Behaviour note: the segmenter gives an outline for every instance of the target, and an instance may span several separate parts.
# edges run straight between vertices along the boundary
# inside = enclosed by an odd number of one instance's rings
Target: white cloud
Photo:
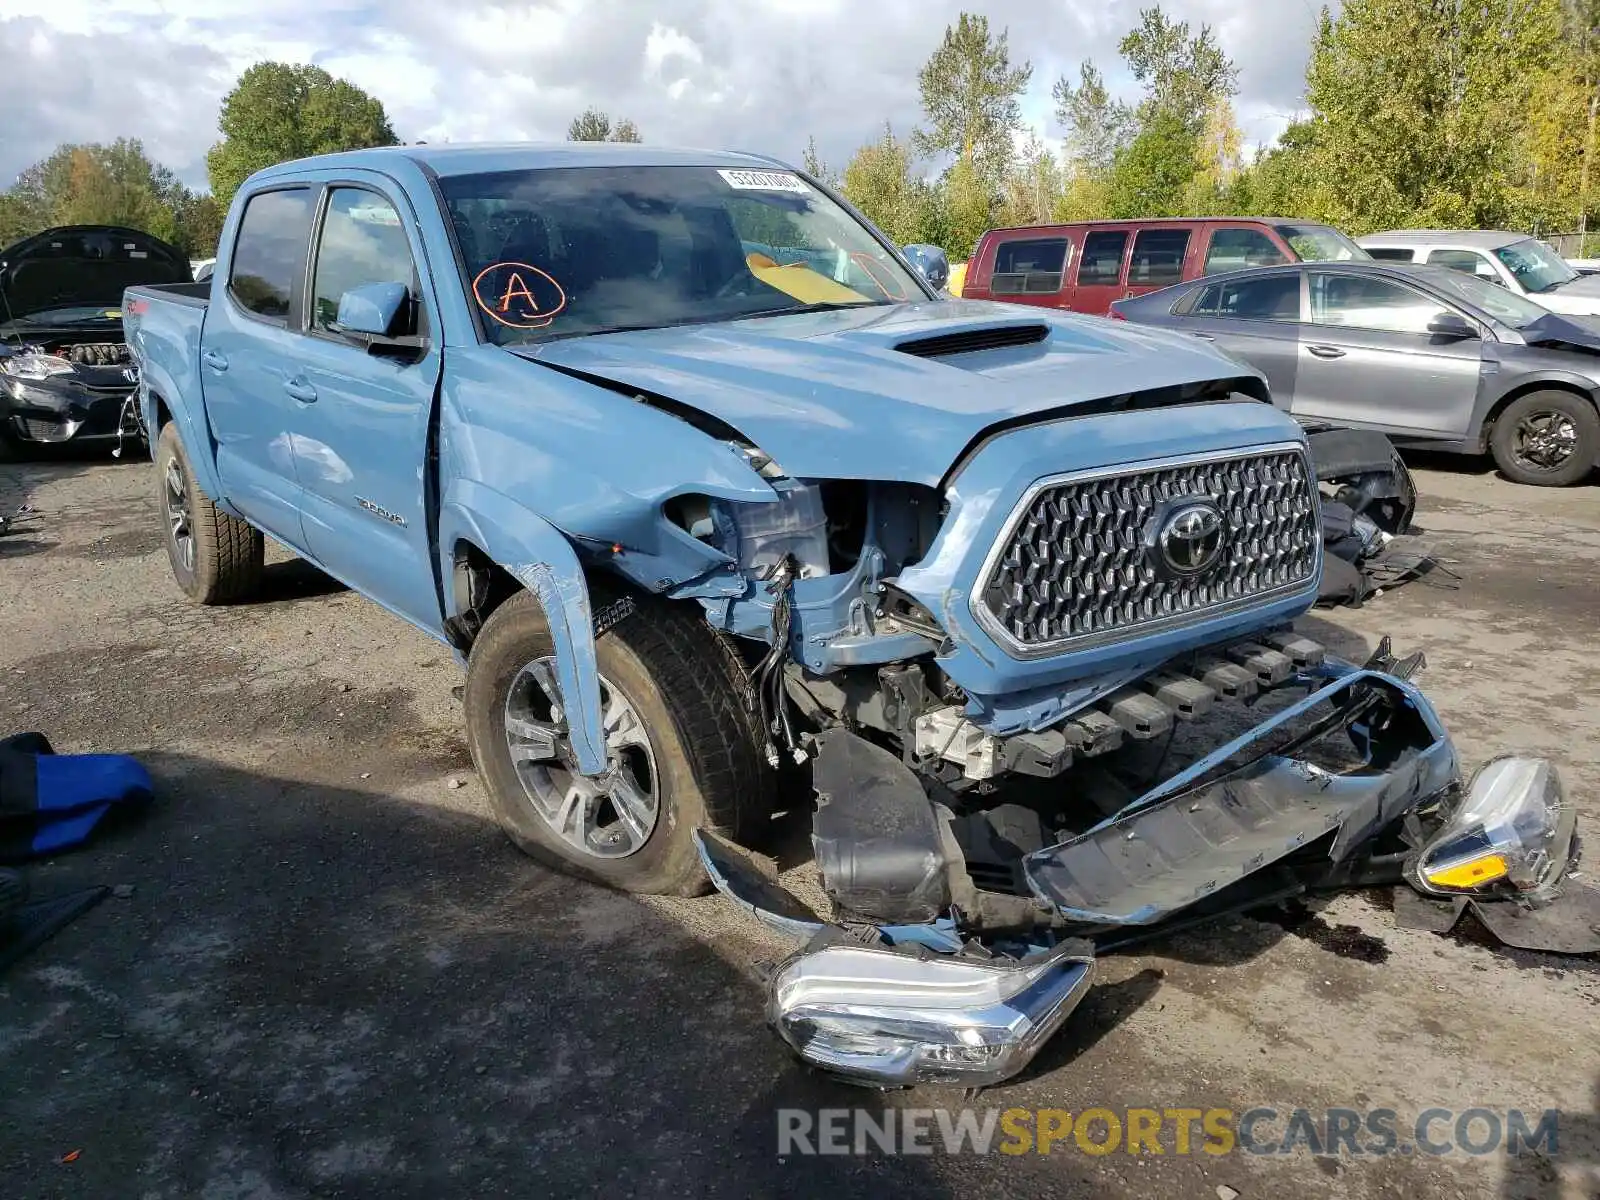
[[[1084,58],[1095,59],[1114,86],[1130,87],[1115,46],[1149,0],[1113,0],[1101,6],[1001,0],[739,0],[419,0],[30,0],[5,0],[0,32],[0,182],[66,141],[104,141],[132,135],[192,184],[204,184],[204,152],[215,139],[218,102],[243,69],[262,57],[318,63],[380,97],[403,140],[559,139],[573,115],[590,105],[636,122],[649,141],[762,150],[796,160],[813,134],[825,159],[838,165],[888,121],[905,134],[921,116],[916,73],[962,7],[981,7],[995,27],[1009,27],[1012,57],[1035,65],[1023,112],[1051,140],[1057,139],[1050,85]],[[1238,110],[1249,141],[1271,140],[1296,108],[1315,12],[1310,1],[1239,5],[1236,0],[1170,0],[1167,11],[1195,23],[1209,20],[1242,70]]]

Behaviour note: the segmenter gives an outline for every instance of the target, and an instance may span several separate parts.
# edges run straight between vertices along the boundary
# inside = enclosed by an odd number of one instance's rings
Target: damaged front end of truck
[[[985,1087],[1017,1074],[1092,987],[1097,956],[1231,913],[1350,888],[1396,887],[1407,924],[1444,929],[1467,905],[1509,945],[1574,952],[1598,950],[1591,892],[1577,882],[1574,819],[1553,766],[1538,759],[1498,758],[1464,782],[1448,732],[1414,681],[1424,656],[1396,657],[1386,640],[1363,663],[1344,662],[1292,625],[1314,600],[1321,576],[1320,493],[1306,442],[1285,436],[1271,409],[1239,400],[1209,405],[1202,448],[1121,464],[1045,472],[1041,464],[1105,450],[1097,432],[1157,444],[1161,410],[1085,416],[1026,428],[979,445],[946,483],[925,554],[884,553],[920,498],[888,486],[866,488],[864,543],[845,574],[803,571],[792,551],[813,500],[821,523],[836,495],[765,472],[796,504],[754,598],[703,600],[714,625],[795,651],[761,658],[753,677],[773,761],[806,765],[817,802],[810,836],[827,913],[783,889],[766,860],[706,829],[696,833],[703,864],[720,892],[798,945],[769,978],[768,1020],[801,1060],[848,1081],[885,1087],[937,1082]],[[751,522],[732,506],[714,506],[687,529],[722,532],[730,554],[745,562],[778,511]],[[825,622],[823,595],[852,600]]]
[[[670,488],[631,524],[584,529],[593,563],[669,601],[692,602],[744,657],[749,705],[769,764],[816,801],[809,836],[825,902],[810,906],[782,887],[769,861],[715,828],[695,833],[704,870],[729,900],[798,943],[769,979],[768,1018],[802,1060],[846,1080],[886,1087],[937,1081],[989,1086],[1019,1072],[1092,987],[1097,956],[1218,916],[1346,888],[1392,886],[1409,898],[1396,911],[1408,924],[1442,929],[1468,906],[1510,945],[1597,951],[1589,890],[1572,877],[1578,842],[1555,769],[1538,759],[1499,759],[1464,781],[1446,728],[1414,682],[1423,656],[1397,657],[1386,643],[1344,661],[1295,624],[1318,600],[1324,581],[1324,503],[1403,534],[1415,497],[1401,466],[1348,445],[1343,467],[1318,462],[1314,439],[1269,403],[1264,380],[1183,339],[955,302],[801,318],[797,324],[562,341],[529,356],[551,370],[674,416],[734,453],[740,470]]]

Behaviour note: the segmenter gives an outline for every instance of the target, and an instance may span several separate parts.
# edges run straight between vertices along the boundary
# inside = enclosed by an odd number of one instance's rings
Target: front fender
[[[537,597],[547,620],[556,655],[558,678],[575,758],[584,775],[599,775],[606,767],[592,610],[585,576],[572,545],[559,529],[512,499],[474,482],[459,480],[449,486],[440,509],[439,548],[443,578],[449,579],[454,568],[454,548],[462,539],[473,543]],[[445,588],[446,616],[458,616],[453,589]]]

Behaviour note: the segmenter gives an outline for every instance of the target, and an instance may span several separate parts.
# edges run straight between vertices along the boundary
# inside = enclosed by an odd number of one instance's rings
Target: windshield
[[[1495,251],[1496,256],[1512,273],[1524,290],[1529,293],[1549,292],[1577,278],[1577,274],[1561,257],[1531,238],[1502,247]]]
[[[518,171],[442,178],[439,185],[467,267],[467,282],[489,338],[499,344],[529,344],[561,337],[927,299],[925,291],[870,232],[839,205],[792,173],[691,167],[592,167]]]
[[[1287,225],[1276,225],[1277,232],[1289,245],[1300,260],[1305,262],[1368,260],[1371,256],[1354,242],[1336,229],[1321,225]]]
[[[1447,299],[1458,298],[1489,314],[1502,323],[1519,330],[1551,314],[1549,310],[1504,288],[1460,272],[1443,268],[1424,268],[1430,281]]]

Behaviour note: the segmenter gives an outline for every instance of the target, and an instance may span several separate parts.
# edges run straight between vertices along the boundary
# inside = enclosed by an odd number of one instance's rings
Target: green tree
[[[1181,203],[1186,190],[1196,175],[1199,138],[1175,111],[1158,111],[1143,122],[1139,133],[1117,157],[1108,182],[1108,215],[1115,218],[1159,217],[1180,215]]]
[[[1112,98],[1098,69],[1091,61],[1080,65],[1080,81],[1075,87],[1066,76],[1059,77],[1053,87],[1057,120],[1068,129],[1068,152],[1070,161],[1079,168],[1092,172],[1108,171],[1134,131],[1134,113],[1128,105]]]
[[[213,196],[185,191],[175,207],[175,244],[191,258],[202,259],[216,256],[226,211]]]
[[[206,155],[212,194],[225,206],[249,174],[276,163],[303,157],[352,149],[396,144],[396,137],[381,102],[347,81],[336,78],[320,67],[263,61],[247,69],[223,101],[219,121],[222,138]]]
[[[1325,182],[1298,205],[1300,212],[1336,222],[1353,233],[1403,225],[1494,226],[1514,222],[1525,215],[1529,111],[1535,89],[1562,51],[1562,0],[1497,0],[1496,4],[1444,3],[1439,0],[1349,0],[1337,16],[1324,12],[1308,67],[1306,99],[1312,114],[1297,144],[1308,174]],[[1568,136],[1581,140],[1584,131],[1575,129]]]
[[[982,177],[997,185],[1012,159],[1012,133],[1022,128],[1019,98],[1031,79],[1032,65],[1011,66],[1006,30],[992,36],[987,17],[962,12],[955,26],[947,27],[941,43],[919,73],[919,87],[928,129],[915,131],[912,144],[923,155],[949,154],[973,161]]]
[[[842,191],[851,202],[889,237],[902,244],[913,241],[919,228],[921,202],[912,170],[912,157],[909,147],[894,135],[891,127],[886,124],[881,138],[858,149],[843,172]]]
[[[807,146],[802,158],[802,168],[814,178],[831,186],[838,186],[839,180],[820,155],[813,135],[808,140]]]
[[[1237,92],[1237,69],[1224,52],[1208,24],[1192,35],[1187,22],[1170,20],[1158,5],[1140,12],[1140,25],[1123,37],[1118,47],[1133,76],[1146,90],[1139,112],[1141,122],[1147,124],[1161,113],[1176,117],[1196,138],[1202,134],[1207,117],[1219,99],[1228,99]]]
[[[607,113],[591,107],[574,118],[568,127],[567,140],[578,142],[591,142],[608,141],[622,143],[639,143],[641,139],[637,126],[630,119],[621,118],[614,127]]]
[[[170,240],[176,230],[175,204],[185,192],[170,170],[151,162],[138,140],[121,139],[109,144],[63,145],[42,161],[24,170],[9,193],[12,212],[23,214],[31,233],[50,226],[76,224],[113,224],[139,229]]]
[[[1017,162],[1005,181],[999,217],[1002,224],[1009,226],[1040,224],[1052,220],[1063,193],[1063,173],[1056,155],[1041,141],[1036,133],[1030,133],[1029,139],[1022,149]]]

